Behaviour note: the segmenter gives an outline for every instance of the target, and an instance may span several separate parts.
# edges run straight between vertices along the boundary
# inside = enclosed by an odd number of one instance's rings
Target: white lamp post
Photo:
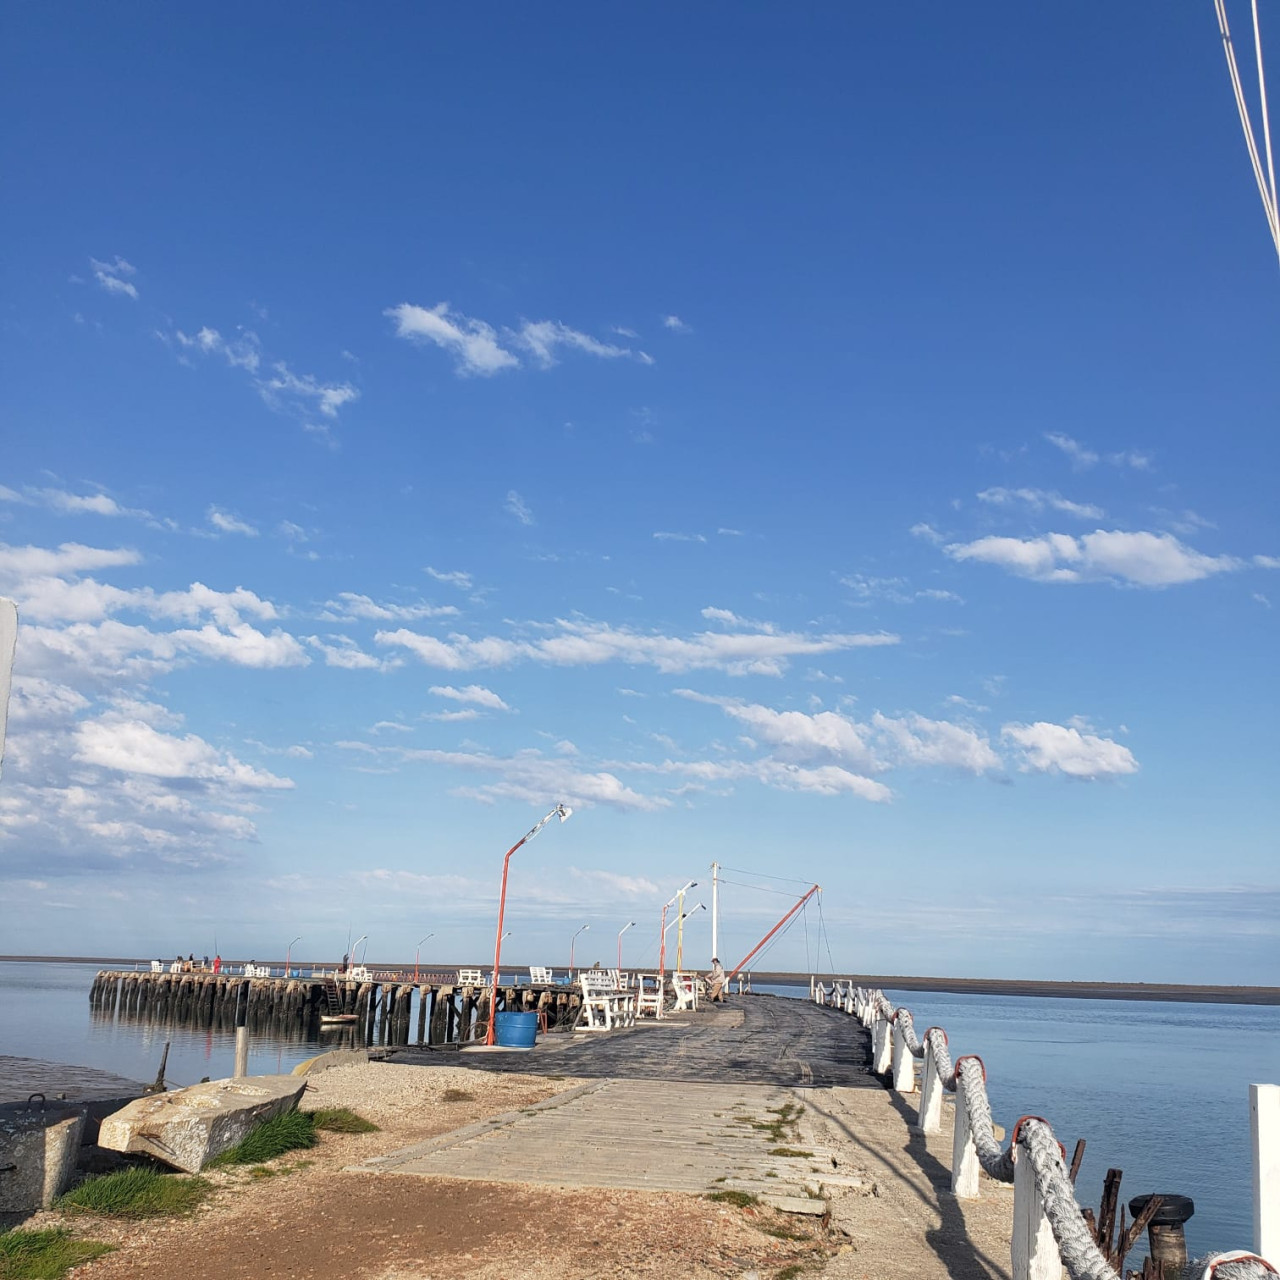
[[[291,950],[292,944],[302,939],[300,935],[292,940],[288,945],[286,952],[286,956],[284,977],[287,980],[289,976],[289,969]]]
[[[573,981],[574,971],[574,948],[577,936],[582,932],[589,930],[589,924],[584,924],[572,935],[571,940],[569,964],[570,977],[570,981]]]
[[[622,935],[629,929],[635,926],[636,922],[632,921],[627,924],[619,931],[618,936],[617,964],[619,975],[621,975],[622,965]]]
[[[667,927],[666,920],[666,914],[669,908],[691,888],[696,886],[697,882],[691,880],[682,887],[662,908],[660,936],[659,979],[660,985],[665,982],[665,951]]]

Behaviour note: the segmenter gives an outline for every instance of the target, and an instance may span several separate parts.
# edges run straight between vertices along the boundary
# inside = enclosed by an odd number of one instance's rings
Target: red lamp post
[[[559,818],[562,823],[571,816],[572,810],[561,802],[508,850],[504,858],[495,944],[494,964],[491,978],[489,1016],[485,1044],[490,1047],[495,1043],[496,1021],[496,1003],[500,964],[501,947],[503,939],[503,923],[510,857],[522,846],[537,835],[552,818]]]

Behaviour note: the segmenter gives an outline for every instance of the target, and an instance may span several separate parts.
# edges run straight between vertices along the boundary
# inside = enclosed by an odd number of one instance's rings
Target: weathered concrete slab
[[[605,1080],[585,1085],[533,1107],[473,1125],[360,1166],[365,1171],[569,1187],[589,1187],[705,1193],[747,1185],[761,1188],[789,1211],[824,1214],[825,1203],[807,1194],[817,1169],[832,1168],[830,1154],[814,1146],[802,1159],[772,1155],[779,1141],[769,1127],[784,1107],[797,1101],[791,1090],[768,1086],[624,1080]]]
[[[306,1079],[286,1074],[219,1080],[137,1100],[102,1122],[98,1145],[121,1152],[150,1155],[186,1172],[198,1172],[207,1162],[240,1142],[257,1123],[295,1108],[306,1086]]]
[[[76,1168],[86,1117],[85,1110],[44,1110],[34,1108],[0,1112],[0,1183],[0,1213],[22,1213],[48,1207],[68,1186]]]

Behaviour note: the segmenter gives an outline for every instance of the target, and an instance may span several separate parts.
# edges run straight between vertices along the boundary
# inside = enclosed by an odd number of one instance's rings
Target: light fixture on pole
[[[632,921],[627,924],[619,931],[618,938],[618,944],[617,961],[620,976],[622,967],[622,935],[629,929],[635,926],[636,922]]]
[[[286,952],[285,969],[284,975],[287,980],[289,976],[289,968],[291,949],[293,943],[301,940],[301,934],[292,940],[288,945]]]
[[[504,858],[500,894],[499,909],[496,933],[494,964],[491,979],[488,1026],[485,1045],[493,1045],[495,1040],[497,988],[503,930],[503,922],[510,857],[522,846],[537,835],[552,818],[558,818],[563,824],[571,815],[573,810],[561,802],[509,849]]]
[[[347,958],[349,969],[355,967],[355,953],[361,942],[367,942],[368,935],[362,935],[352,946]]]
[[[415,950],[414,982],[417,983],[419,978],[419,962],[420,950],[422,943],[435,936],[433,932],[420,939]]]
[[[667,925],[666,916],[668,909],[689,889],[696,886],[697,882],[692,880],[687,883],[663,905],[661,917],[660,938],[659,981],[660,989],[665,980],[665,952]]]
[[[361,963],[364,964],[367,960],[367,947],[368,935],[365,935],[360,941],[365,941],[365,950],[361,958]],[[353,961],[354,959],[354,953],[353,955]]]
[[[571,939],[569,965],[569,971],[570,981],[573,981],[574,971],[574,945],[577,937],[581,932],[589,930],[589,924],[584,924],[572,935]]]

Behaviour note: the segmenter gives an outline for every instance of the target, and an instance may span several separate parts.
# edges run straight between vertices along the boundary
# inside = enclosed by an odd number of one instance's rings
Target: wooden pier
[[[269,1033],[284,1040],[314,1037],[326,1019],[345,1018],[355,1027],[363,1044],[430,1047],[462,1044],[483,1034],[489,1017],[489,988],[441,981],[413,983],[395,975],[360,981],[335,977],[247,977],[229,973],[105,970],[98,972],[90,991],[90,1011],[97,1019],[150,1022],[201,1029],[232,1030],[241,1016],[251,1033]],[[582,998],[576,986],[536,985],[503,985],[498,988],[497,1011],[537,1011],[548,1031],[571,1029],[577,1020]]]

